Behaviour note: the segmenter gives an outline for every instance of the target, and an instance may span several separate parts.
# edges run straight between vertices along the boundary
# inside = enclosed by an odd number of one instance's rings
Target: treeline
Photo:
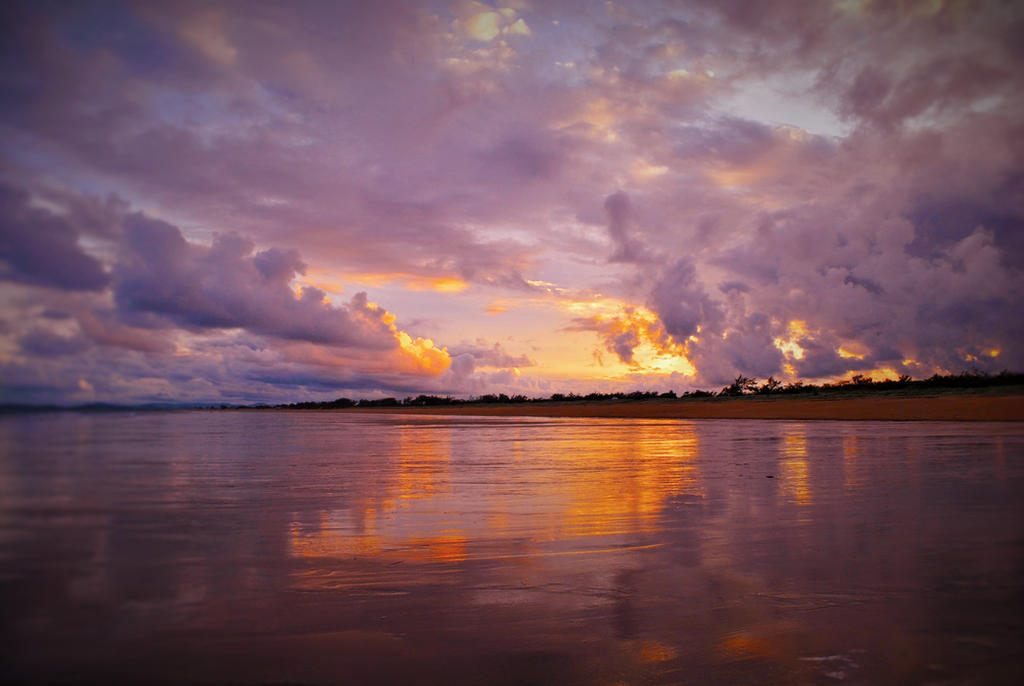
[[[1024,385],[1024,374],[1005,372],[995,375],[978,372],[966,372],[955,375],[934,375],[930,378],[917,380],[905,375],[896,380],[875,381],[864,375],[856,374],[842,381],[817,385],[798,381],[784,384],[771,377],[763,381],[741,375],[717,392],[701,390],[689,391],[679,395],[672,391],[663,392],[647,391],[578,394],[553,393],[550,397],[530,398],[524,395],[489,394],[467,399],[423,394],[402,399],[392,397],[356,400],[344,397],[324,402],[302,402],[270,406],[266,405],[252,406],[257,409],[327,409],[463,405],[573,402],[628,401],[690,399],[761,395],[836,394],[899,390],[919,391]]]
[[[860,392],[866,390],[914,390],[975,388],[1020,385],[1024,385],[1024,374],[1004,371],[996,375],[974,371],[951,375],[934,375],[926,379],[915,380],[910,375],[904,375],[895,380],[891,379],[876,381],[862,374],[854,374],[848,379],[833,383],[816,384],[806,384],[800,381],[792,382],[784,385],[772,377],[761,383],[755,378],[740,375],[729,385],[722,388],[716,395],[721,396],[755,395]]]
[[[672,391],[662,393],[642,391],[633,392],[593,393],[584,395],[555,393],[545,398],[531,398],[525,395],[489,394],[467,399],[456,398],[451,396],[419,395],[415,397],[407,397],[401,400],[393,397],[354,400],[344,397],[332,401],[320,402],[302,402],[270,406],[266,405],[252,406],[262,409],[334,409],[358,407],[362,408],[495,404],[510,404],[561,401],[590,401],[662,399],[675,399],[679,397]],[[713,395],[697,391],[705,396]]]

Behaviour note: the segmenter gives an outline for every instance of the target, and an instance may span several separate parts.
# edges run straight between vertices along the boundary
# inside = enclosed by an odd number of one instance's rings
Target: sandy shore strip
[[[768,398],[758,397],[635,401],[571,402],[551,402],[508,404],[479,404],[456,406],[425,406],[390,408],[353,408],[340,411],[480,416],[590,417],[607,418],[756,419],[787,420],[881,420],[990,421],[1024,421],[1024,395],[960,395],[951,394],[915,397],[795,398]]]

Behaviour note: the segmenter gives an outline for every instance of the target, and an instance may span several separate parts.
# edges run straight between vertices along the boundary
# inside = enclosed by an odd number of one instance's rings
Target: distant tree
[[[392,397],[385,397],[387,398],[375,399],[377,400],[362,399],[358,401],[358,407],[386,407],[399,406],[400,404],[396,398]]]
[[[723,388],[719,395],[728,396],[737,396],[742,395],[747,392],[754,392],[757,388],[756,379],[752,378],[746,377],[741,374],[737,376],[733,383]]]
[[[759,386],[754,378],[738,375],[732,384],[721,389],[717,395],[729,396],[752,393],[819,394],[843,394],[849,392],[883,392],[896,388],[923,390],[929,388],[971,388],[997,386],[1024,385],[1024,373],[1004,371],[996,375],[975,370],[946,375],[934,374],[927,379],[915,380],[908,375],[902,375],[896,380],[873,381],[869,376],[855,374],[849,379],[837,383],[807,384],[799,380],[783,385],[772,377]],[[548,400],[544,398],[530,398],[524,395],[509,396],[503,393],[484,395],[469,401],[445,396],[420,395],[414,398],[407,397],[400,401],[392,397],[372,400],[362,399],[357,401],[344,397],[329,401],[308,401],[274,405],[220,405],[221,409],[302,409],[319,410],[352,407],[387,407],[403,405],[454,405],[468,402],[487,403],[518,403]],[[671,391],[659,394],[654,391],[641,391],[623,392],[589,393],[585,395],[554,393],[549,399],[555,401],[641,400],[654,397],[669,398],[678,397]],[[683,398],[706,398],[716,396],[714,392],[695,390],[683,393]]]
[[[356,403],[355,401],[349,398],[345,397],[341,397],[327,403],[325,404],[329,407],[334,408],[345,408],[354,406]]]

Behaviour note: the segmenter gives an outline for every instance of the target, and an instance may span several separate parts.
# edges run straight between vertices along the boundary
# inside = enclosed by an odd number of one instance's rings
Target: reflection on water
[[[291,529],[293,555],[309,558],[373,555],[393,561],[446,562],[500,558],[551,556],[603,552],[605,543],[623,548],[620,538],[659,530],[659,515],[671,496],[703,496],[696,465],[697,439],[693,425],[637,425],[627,433],[611,423],[572,427],[548,422],[557,432],[544,432],[544,424],[512,426],[450,425],[443,419],[396,426],[393,454],[379,456],[395,469],[370,500],[360,500],[349,507],[320,512],[317,521],[307,525],[293,521]],[[452,482],[453,458],[459,463],[455,487]],[[307,589],[316,581],[306,574],[301,581]],[[453,457],[453,432],[460,429],[455,445],[458,454]],[[500,458],[507,445],[509,460]],[[473,552],[466,551],[472,538]]]
[[[1007,683],[1023,665],[1020,609],[1024,594],[1024,427],[1013,424],[880,423],[463,418],[325,413],[182,412],[129,415],[43,415],[0,419],[0,612],[6,637],[0,658],[18,680],[279,683],[613,684],[702,682],[721,683]]]
[[[784,429],[779,465],[781,476],[781,488],[780,492],[788,501],[801,505],[811,504],[811,491],[808,475],[809,468],[806,436],[803,424],[794,424]]]

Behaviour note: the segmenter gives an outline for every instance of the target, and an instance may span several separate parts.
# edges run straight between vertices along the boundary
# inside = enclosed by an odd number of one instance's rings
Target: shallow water
[[[32,682],[555,684],[798,683],[1014,683],[1024,664],[1024,424],[528,419],[261,411],[0,417],[0,669],[7,677]]]

